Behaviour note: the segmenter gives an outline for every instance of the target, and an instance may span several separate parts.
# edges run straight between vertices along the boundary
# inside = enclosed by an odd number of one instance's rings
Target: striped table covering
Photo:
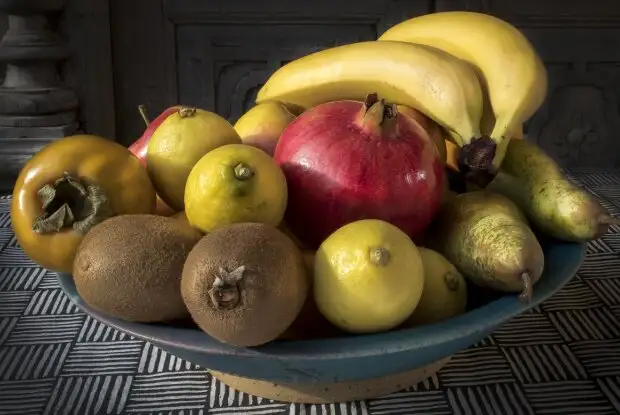
[[[216,414],[347,414],[351,415],[448,414],[462,415],[557,414],[599,415],[620,413],[620,227],[614,227],[611,233],[589,244],[587,257],[577,276],[559,293],[541,306],[511,321],[491,336],[453,358],[441,372],[417,386],[380,399],[332,405],[293,405],[259,398],[235,391],[209,376],[204,369],[167,353],[148,343],[129,337],[95,321],[83,313],[64,296],[54,276],[28,259],[20,249],[10,228],[10,199],[4,196],[0,201],[0,414],[26,415],[31,414],[173,414],[177,415]],[[582,170],[570,172],[570,176],[596,195],[612,214],[620,216],[620,170],[600,172]]]

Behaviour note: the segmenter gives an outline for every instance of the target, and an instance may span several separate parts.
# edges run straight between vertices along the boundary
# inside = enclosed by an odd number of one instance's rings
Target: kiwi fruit
[[[78,293],[89,306],[111,316],[128,321],[148,323],[180,319],[189,316],[180,292],[180,284],[183,266],[186,258],[192,248],[202,237],[201,233],[173,218],[154,215],[122,215],[108,219],[92,228],[80,243],[74,262],[74,280]]]
[[[188,256],[183,271],[181,283],[181,293],[191,316],[202,330],[220,342],[247,347],[262,345],[279,337],[297,317],[308,295],[309,283],[301,253],[292,240],[275,227],[266,224],[252,223],[239,223],[220,228],[202,238],[194,247]]]

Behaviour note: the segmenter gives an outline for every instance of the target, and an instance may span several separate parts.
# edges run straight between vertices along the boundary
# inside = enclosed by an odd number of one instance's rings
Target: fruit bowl
[[[254,384],[246,387],[251,392],[279,397],[283,400],[325,401],[317,398],[282,396],[256,387],[279,385],[304,385],[359,384],[369,380],[383,378],[430,366],[430,372],[422,371],[424,377],[431,375],[450,356],[471,346],[514,317],[546,300],[559,290],[574,276],[585,255],[585,244],[566,243],[553,240],[541,240],[546,262],[543,276],[535,287],[531,303],[525,304],[518,301],[516,295],[501,295],[461,315],[437,324],[370,335],[295,341],[278,341],[256,348],[241,348],[220,343],[198,329],[177,327],[161,324],[136,324],[109,317],[89,307],[78,294],[70,274],[57,274],[60,285],[73,302],[94,318],[118,330],[151,343],[172,354],[192,362],[234,380],[245,379]],[[361,393],[339,395],[347,398],[358,397]],[[396,386],[400,388],[408,386],[401,378]],[[473,298],[473,303],[486,301],[481,298]],[[238,383],[229,379],[227,383]],[[245,387],[236,385],[239,390]]]

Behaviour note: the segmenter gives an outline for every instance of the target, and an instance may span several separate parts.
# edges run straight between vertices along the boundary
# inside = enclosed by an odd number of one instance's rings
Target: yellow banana
[[[447,129],[457,144],[461,146],[480,136],[480,123],[483,109],[481,88],[473,68],[468,64],[436,48],[404,42],[383,42],[369,41],[340,46],[320,51],[293,61],[278,69],[258,92],[256,103],[274,100],[307,108],[326,102],[346,99],[363,100],[367,94],[375,92],[382,98],[394,104],[403,104],[417,109]]]
[[[489,135],[497,144],[519,129],[521,125],[537,111],[544,101],[547,91],[547,73],[544,65],[529,41],[517,28],[502,20],[489,15],[474,12],[452,11],[425,15],[413,18],[396,25],[385,32],[378,40],[383,41],[404,41],[436,47],[472,64],[476,69],[482,85],[487,90],[495,121]]]

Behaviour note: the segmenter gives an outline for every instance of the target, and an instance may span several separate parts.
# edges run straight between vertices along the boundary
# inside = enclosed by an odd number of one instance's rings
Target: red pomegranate
[[[440,205],[443,193],[444,170],[435,145],[422,127],[409,117],[399,115],[394,105],[387,105],[374,94],[370,94],[365,102],[341,101],[326,103],[304,112],[283,131],[273,156],[285,173],[289,190],[286,220],[291,229],[304,243],[316,248],[333,232],[345,224],[362,219],[382,219],[397,226],[415,240],[427,228]]]

